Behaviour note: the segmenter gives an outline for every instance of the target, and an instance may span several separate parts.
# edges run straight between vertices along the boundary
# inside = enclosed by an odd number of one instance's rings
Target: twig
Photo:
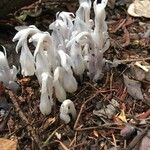
[[[112,89],[113,83],[113,75],[114,75],[111,70],[110,82],[110,91]]]
[[[130,62],[143,61],[150,60],[150,57],[146,57],[148,58],[143,58],[131,59],[118,60],[117,61],[121,63],[126,63]]]
[[[71,147],[76,141],[77,132],[76,130],[75,135],[72,141],[70,142],[69,147]]]
[[[115,123],[109,123],[111,124],[106,124],[99,126],[95,126],[82,128],[76,128],[76,131],[83,131],[97,129],[105,129],[103,128],[110,129],[120,130],[123,128],[113,127],[114,126],[119,125]]]
[[[74,130],[76,130],[77,126],[78,123],[83,110],[87,102],[88,102],[98,95],[99,93],[100,95],[100,91],[97,91],[94,95],[89,98],[83,103],[81,107],[78,115],[74,125]]]
[[[126,21],[126,19],[122,19],[119,23],[119,24],[116,28],[116,29],[113,30],[115,31],[111,31],[114,33],[118,31],[124,24]]]
[[[30,124],[28,120],[22,111],[17,101],[19,99],[13,92],[8,90],[7,93],[8,93],[13,104],[14,104],[15,108],[19,115],[22,121],[27,125],[27,129],[31,136],[31,137],[36,144],[37,148],[40,150],[42,150],[40,139],[39,140],[38,134],[37,136],[34,130]]]
[[[97,91],[99,91],[102,96],[104,97],[105,96],[101,93],[113,92],[112,91],[116,92],[118,90],[114,89],[102,90],[99,88],[94,87],[91,83],[87,82],[85,83],[91,86],[91,87]]]
[[[65,144],[58,140],[54,140],[57,142],[59,142],[60,146],[64,149],[62,150],[69,150]]]
[[[43,145],[43,147],[47,146],[49,141],[57,131],[58,130],[64,126],[65,125],[62,125],[60,126],[53,131],[46,140]]]
[[[80,143],[70,148],[70,150],[75,149],[76,148],[87,144],[87,142],[84,142]]]

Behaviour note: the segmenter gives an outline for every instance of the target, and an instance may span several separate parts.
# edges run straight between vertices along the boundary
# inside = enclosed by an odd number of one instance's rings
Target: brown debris
[[[117,150],[126,149],[132,149],[138,147],[142,148],[149,139],[147,139],[148,131],[147,127],[150,123],[150,116],[148,103],[150,100],[150,94],[149,77],[147,74],[147,79],[138,69],[134,73],[131,71],[134,64],[138,62],[150,64],[149,39],[140,33],[146,33],[148,27],[140,26],[140,21],[147,25],[149,21],[142,18],[134,18],[127,16],[126,7],[120,5],[116,7],[116,3],[112,0],[112,6],[114,9],[107,8],[107,14],[109,25],[109,33],[111,41],[111,46],[109,50],[105,52],[104,57],[109,60],[113,61],[117,65],[104,72],[104,76],[100,82],[95,84],[85,77],[77,92],[73,94],[68,94],[68,96],[75,104],[78,116],[75,122],[66,125],[61,122],[59,116],[59,111],[60,103],[54,98],[55,106],[51,114],[45,117],[39,112],[39,99],[40,95],[39,86],[35,77],[23,77],[19,75],[17,82],[19,83],[20,87],[19,91],[15,93],[6,89],[0,83],[0,96],[4,96],[9,107],[5,111],[0,107],[0,128],[1,136],[9,139],[13,138],[17,139],[17,146],[18,150],[23,149],[27,150],[37,149],[48,150],[54,149],[73,150],[77,149],[81,150],[88,149],[103,149],[108,150],[113,149]],[[69,10],[74,11],[77,4],[75,1],[64,5],[65,1],[63,2],[62,7],[60,5],[60,1],[51,1],[44,0],[38,7],[43,10],[37,17],[33,16],[27,16],[25,22],[20,22],[14,18],[5,21],[1,20],[4,24],[8,23],[14,25],[22,24],[26,25],[30,24],[34,24],[42,30],[47,30],[49,23],[53,20],[55,12],[60,11],[60,6],[62,11]],[[124,85],[123,74],[128,75],[129,79],[129,84],[136,81],[140,84],[143,97],[137,100],[137,96],[130,94],[128,88]],[[115,113],[111,118],[102,116],[97,116],[93,114],[93,110],[97,111],[111,105],[111,100],[114,99],[119,103],[119,107],[115,107]],[[14,46],[11,41],[12,37],[9,35],[13,35],[9,29],[6,43],[9,43],[10,53],[14,51]],[[36,9],[33,4],[32,6],[24,8],[20,11],[30,11],[34,10],[36,15]],[[0,98],[0,106],[1,106],[3,100]],[[128,2],[124,1],[125,5]],[[140,134],[136,134],[140,131]],[[128,135],[130,139],[128,141]]]

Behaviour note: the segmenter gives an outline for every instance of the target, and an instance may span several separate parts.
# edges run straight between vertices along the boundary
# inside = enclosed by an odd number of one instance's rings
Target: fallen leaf
[[[146,75],[145,72],[145,71],[138,67],[134,65],[130,67],[132,68],[130,68],[131,70],[132,75],[133,73],[134,78],[140,81],[144,80]]]
[[[141,89],[141,83],[138,81],[133,80],[128,78],[128,76],[124,75],[123,74],[125,86],[127,87],[127,91],[129,94],[131,96],[135,99],[140,99],[140,100],[144,99]]]
[[[118,117],[121,121],[126,123],[127,121],[126,116],[124,110],[121,110],[121,112],[118,116]]]
[[[140,145],[139,150],[150,150],[150,130],[149,130],[146,135],[147,136],[144,136]]]
[[[108,104],[106,107],[99,110],[95,110],[94,109],[93,114],[97,116],[111,119],[116,113],[117,111],[116,107],[119,107],[119,104],[116,100],[112,99],[110,103],[112,104]]]
[[[134,135],[136,135],[137,130],[132,126],[128,124],[121,130],[120,135],[125,139],[129,139]]]
[[[8,139],[0,138],[0,150],[17,150],[17,141],[13,141]]]
[[[150,6],[149,8],[150,4],[150,0],[136,0],[131,4],[130,5],[127,11],[128,11],[128,12],[131,16],[138,17],[143,17],[150,18]]]

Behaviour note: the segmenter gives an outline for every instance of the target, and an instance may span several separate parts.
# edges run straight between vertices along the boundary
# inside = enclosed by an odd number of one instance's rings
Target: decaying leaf
[[[150,148],[150,130],[149,130],[146,135],[147,136],[144,136],[140,145],[140,146],[139,150],[149,150]]]
[[[127,89],[128,94],[134,98],[135,99],[140,99],[140,100],[144,99],[141,89],[141,83],[138,81],[133,80],[128,78],[128,76],[124,75],[123,74],[124,80],[124,82]]]
[[[116,113],[117,111],[117,109],[115,108],[119,107],[119,104],[116,100],[112,99],[111,102],[111,104],[108,104],[106,107],[99,110],[95,110],[94,109],[93,114],[97,116],[111,119]]]
[[[144,80],[146,75],[144,70],[143,70],[140,68],[136,66],[131,66],[131,69],[130,67],[131,71],[132,75],[133,73],[134,78],[140,81]]]
[[[150,65],[147,63],[145,61],[143,65],[142,62],[135,62],[134,66],[132,70],[134,70],[134,74],[136,79],[142,81],[143,79],[147,79],[145,80],[150,81]]]
[[[137,17],[143,17],[150,18],[150,6],[149,8],[150,4],[150,0],[136,0],[131,4],[130,5],[128,9],[128,13],[132,16]]]
[[[128,124],[121,130],[120,135],[125,139],[129,139],[134,135],[136,134],[137,130],[132,126]]]
[[[10,140],[2,138],[0,138],[0,150],[17,150],[17,142],[15,141]]]
[[[145,79],[148,81],[150,81],[150,72],[149,70],[146,74]]]

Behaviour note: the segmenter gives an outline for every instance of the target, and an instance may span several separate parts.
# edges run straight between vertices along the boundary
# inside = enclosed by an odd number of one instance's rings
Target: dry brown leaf
[[[17,143],[18,142],[14,141],[8,139],[0,138],[0,150],[17,150]]]
[[[137,17],[143,17],[150,18],[150,6],[149,8],[150,4],[150,0],[136,0],[131,4],[130,5],[128,9],[128,13],[132,16]]]
[[[150,150],[150,129],[147,134],[145,135],[147,136],[144,136],[140,145],[140,146],[139,150]]]
[[[117,110],[117,107],[119,107],[119,103],[114,99],[112,99],[110,103],[111,104],[109,104],[105,107],[99,110],[93,110],[93,114],[97,116],[107,118],[112,119],[112,117],[116,114]]]
[[[146,75],[144,70],[143,70],[140,68],[136,66],[131,66],[131,73],[133,74],[134,78],[140,81],[144,80]]]
[[[126,88],[127,86],[127,91],[131,97],[132,96],[134,99],[140,99],[140,100],[144,99],[141,89],[141,83],[138,81],[137,81],[130,79],[125,75],[122,77],[124,77],[124,81]]]

